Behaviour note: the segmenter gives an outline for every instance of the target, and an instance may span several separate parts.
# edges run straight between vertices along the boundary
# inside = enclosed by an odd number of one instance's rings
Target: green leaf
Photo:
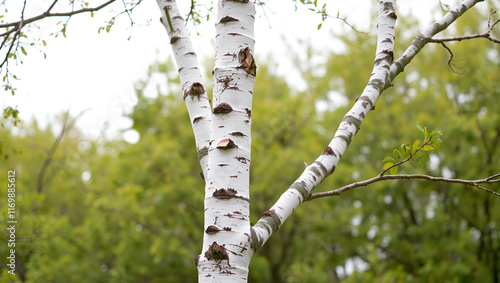
[[[395,159],[392,157],[385,157],[382,162],[385,162],[383,163],[388,162],[392,162],[393,164],[395,163]]]
[[[24,47],[21,46],[21,50],[24,55],[27,55],[27,53],[24,48]]]
[[[416,140],[413,144],[411,150],[414,151],[418,149],[419,148],[420,140]]]
[[[392,166],[393,165],[395,164],[393,162],[389,162],[385,164],[384,164],[383,168],[384,170]]]
[[[394,166],[396,167],[392,167],[390,170],[390,172],[392,175],[396,175],[398,172],[398,166]]]
[[[425,132],[423,128],[418,124],[418,121],[417,124],[415,127],[417,129],[422,133],[424,134]]]
[[[429,137],[440,136],[444,135],[443,134],[441,131],[437,130],[436,131],[432,131],[429,135]]]
[[[430,151],[434,149],[431,145],[426,145],[421,149],[424,151]]]
[[[317,28],[317,30],[320,30],[322,26],[322,23],[320,23]]]
[[[393,152],[393,155],[397,158],[401,158],[402,156],[401,151],[397,149],[396,148]]]

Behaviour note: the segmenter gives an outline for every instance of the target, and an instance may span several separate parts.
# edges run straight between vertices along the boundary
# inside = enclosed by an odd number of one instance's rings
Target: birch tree
[[[387,160],[387,165],[378,176],[363,182],[355,183],[329,192],[313,193],[314,189],[328,176],[332,175],[368,113],[372,110],[383,91],[392,86],[394,80],[428,43],[439,43],[453,56],[453,51],[447,47],[446,42],[484,38],[496,43],[500,41],[491,34],[498,21],[491,12],[486,32],[473,35],[458,35],[452,38],[435,38],[437,34],[446,29],[481,0],[464,0],[416,36],[404,53],[398,56],[394,51],[397,16],[395,0],[380,0],[378,4],[377,33],[377,45],[373,62],[373,68],[370,78],[360,78],[368,81],[351,109],[345,114],[330,142],[312,164],[307,165],[304,171],[262,215],[255,225],[250,224],[250,180],[252,101],[255,79],[258,73],[254,36],[255,2],[247,0],[220,0],[217,4],[215,37],[216,49],[212,79],[214,87],[211,102],[204,83],[204,78],[200,70],[197,54],[192,45],[185,21],[174,0],[157,0],[162,23],[165,27],[177,66],[182,88],[182,93],[189,115],[196,143],[196,149],[205,185],[204,231],[201,251],[194,260],[198,270],[199,282],[247,282],[249,264],[254,253],[258,251],[303,202],[323,197],[338,195],[348,190],[380,181],[395,179],[423,179],[436,182],[460,183],[479,189],[496,196],[500,194],[487,188],[483,184],[500,182],[500,174],[479,177],[475,180],[452,179],[422,175],[397,175],[396,168],[409,160],[419,152],[439,147],[438,133],[420,127],[424,140],[402,148],[399,155],[406,158]],[[47,17],[67,17],[81,13],[98,11],[114,1],[108,1],[94,8],[85,8],[65,13],[51,13],[55,0],[47,10],[39,16],[1,25],[4,30],[2,48],[7,48],[5,59],[0,67],[4,67],[18,52],[27,53],[18,43],[24,26]],[[316,7],[316,2],[300,1],[324,16],[328,15],[326,10]],[[125,6],[125,11],[129,11],[141,1]],[[4,78],[11,76],[7,71]]]
[[[320,156],[309,166],[304,171],[269,210],[264,212],[257,223],[251,227],[249,220],[249,183],[251,100],[256,71],[254,57],[253,24],[256,5],[249,1],[219,1],[217,9],[215,66],[213,70],[213,110],[210,114],[210,107],[197,66],[192,60],[196,57],[190,45],[182,19],[174,1],[158,1],[162,14],[162,22],[166,27],[179,69],[179,73],[184,94],[196,138],[198,154],[205,179],[205,229],[202,252],[194,259],[199,269],[199,282],[243,282],[247,280],[249,262],[252,256],[304,201],[320,196],[320,194],[312,194],[312,190],[328,176],[332,174],[368,112],[372,110],[381,94],[403,70],[417,54],[436,34],[445,29],[479,1],[464,1],[435,23],[418,35],[402,56],[394,61],[394,50],[396,18],[395,1],[379,1],[378,33],[373,72],[363,92],[349,112],[345,115],[331,141]],[[498,181],[498,175],[484,179],[480,182]]]

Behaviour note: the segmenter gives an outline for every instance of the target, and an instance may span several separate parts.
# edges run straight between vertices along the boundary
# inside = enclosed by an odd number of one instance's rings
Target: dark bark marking
[[[224,246],[219,245],[214,241],[212,245],[208,248],[207,252],[205,252],[205,257],[209,260],[221,261],[222,260],[228,260],[228,255]]]
[[[214,193],[213,192],[213,197],[215,197],[219,199],[228,199],[232,198],[236,196],[237,191],[231,188],[227,189],[216,189]]]
[[[387,16],[395,20],[397,19],[397,16],[395,12],[392,12]]]
[[[320,168],[323,174],[323,176],[329,176],[327,175],[331,174],[323,164],[317,161],[313,162],[313,165],[315,165]]]
[[[343,118],[342,122],[345,122],[349,124],[350,125],[354,125],[356,128],[356,132],[359,131],[361,123],[361,120],[351,115],[347,115]]]
[[[230,135],[235,136],[240,136],[238,137],[247,136],[241,132],[233,132],[231,133],[230,134]]]
[[[240,50],[239,55],[239,61],[241,65],[240,67],[244,69],[245,69],[245,71],[253,76],[256,76],[256,66],[255,61],[252,54],[251,53],[250,48],[246,47],[245,49]]]
[[[309,192],[305,189],[304,184],[305,183],[298,182],[294,182],[290,187],[290,189],[294,189],[295,190],[302,196],[303,200],[305,199],[309,196]]]
[[[385,57],[385,59],[389,59],[388,60],[391,65],[394,59],[393,51],[391,50],[382,50],[381,53],[388,54]]]
[[[194,124],[198,122],[204,118],[205,117],[199,116],[194,118],[192,123]]]
[[[216,81],[219,83],[223,83],[224,90],[229,87],[229,84],[233,79],[228,76],[225,77]]]
[[[228,227],[223,227],[224,232],[225,231],[229,231],[228,232],[232,230],[232,228]]]
[[[200,255],[196,255],[194,258],[195,266],[199,266],[198,265],[200,257]]]
[[[238,148],[238,146],[230,139],[223,139],[217,144],[217,148],[219,149],[223,149],[223,150],[227,149]]]
[[[334,137],[335,138],[339,138],[343,140],[344,140],[344,141],[348,147],[351,141],[351,138],[344,135],[339,135]]]
[[[237,19],[229,16],[226,16],[222,18],[220,18],[222,19],[218,22],[221,23],[236,22],[240,20]]]
[[[205,231],[205,233],[211,235],[219,232],[220,230],[219,228],[213,225],[209,225]]]
[[[170,40],[170,44],[173,44],[179,40],[180,38],[181,37],[175,35],[171,37]]]
[[[362,105],[366,110],[366,106],[369,104],[371,108],[374,108],[374,105],[372,101],[366,96],[362,96],[358,98],[358,100],[362,100],[363,101]]]
[[[237,160],[244,164],[248,164],[246,163],[250,161],[248,158],[242,157],[235,157]]]
[[[184,93],[184,101],[188,95],[195,96],[199,98],[205,91],[204,86],[199,82],[194,82]]]
[[[262,245],[262,239],[256,235],[255,230],[252,226],[251,231],[251,237],[250,235],[251,242],[250,246],[254,252],[258,250]],[[258,222],[256,225],[256,226],[260,226]]]
[[[322,154],[323,155],[331,155],[336,156],[336,154],[335,154],[330,146],[327,146],[327,148],[325,148]]]
[[[214,108],[213,113],[213,114],[217,115],[230,113],[233,109],[230,105],[224,102]]]

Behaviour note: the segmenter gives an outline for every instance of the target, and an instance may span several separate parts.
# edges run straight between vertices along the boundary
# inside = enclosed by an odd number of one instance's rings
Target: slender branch
[[[440,43],[452,41],[456,41],[469,40],[479,38],[485,38],[491,41],[496,43],[500,43],[500,40],[491,36],[492,29],[500,22],[500,19],[496,20],[492,25],[491,23],[492,15],[496,13],[496,11],[491,11],[488,20],[488,29],[486,32],[477,34],[461,36],[454,37],[438,38],[440,39],[429,38],[429,42],[436,43]]]
[[[447,50],[450,55],[450,56],[447,63],[448,63],[448,65],[453,72],[457,74],[466,74],[467,72],[467,71],[453,63],[453,57],[454,55],[452,51],[444,42],[440,42],[441,45]],[[455,70],[454,68],[460,69],[461,70],[460,72]]]
[[[441,177],[435,177],[427,175],[419,174],[410,174],[388,175],[379,175],[370,179],[363,181],[357,182],[347,185],[335,190],[325,192],[315,193],[311,194],[307,200],[310,200],[330,196],[337,196],[345,192],[358,187],[363,187],[381,181],[387,180],[410,179],[414,179],[427,180],[435,182],[456,183],[462,184],[476,188],[487,192],[500,197],[500,193],[491,190],[479,185],[481,184],[498,183],[500,182],[500,172],[491,176],[482,179],[474,180],[453,179]]]
[[[73,127],[77,121],[86,111],[82,111],[80,114],[70,121],[68,121],[69,117],[69,112],[67,113],[60,133],[47,153],[47,157],[45,159],[39,172],[36,190],[38,194],[41,194],[46,180],[45,175],[48,168],[52,161],[53,156],[58,148],[61,141],[64,137]]]
[[[198,67],[198,60],[190,39],[188,31],[177,7],[176,1],[164,0],[157,0],[158,5],[162,14],[160,20],[167,30],[176,63],[178,67],[179,75],[181,82],[183,94],[193,128],[200,165],[202,169],[202,177],[207,176],[208,166],[208,151],[210,138],[211,108],[209,99],[203,83],[203,77]]]
[[[71,16],[82,13],[89,12],[94,12],[99,10],[107,6],[116,1],[117,0],[109,0],[101,5],[93,8],[81,8],[83,9],[68,12],[60,13],[50,13],[50,11],[53,7],[57,1],[56,1],[50,6],[48,10],[41,14],[37,16],[27,19],[24,20],[24,25],[27,25],[34,22],[45,18],[52,17],[66,17]],[[19,22],[13,22],[4,24],[0,24],[0,28],[13,27],[19,27],[21,23],[21,21],[17,21]]]
[[[429,42],[436,43],[440,43],[454,41],[458,41],[475,39],[480,38],[486,38],[491,41],[496,43],[500,43],[500,40],[495,38],[491,36],[490,31],[487,32],[478,34],[461,36],[453,37],[449,37],[436,39],[432,38],[429,39]],[[497,22],[495,24],[499,22],[497,20]]]

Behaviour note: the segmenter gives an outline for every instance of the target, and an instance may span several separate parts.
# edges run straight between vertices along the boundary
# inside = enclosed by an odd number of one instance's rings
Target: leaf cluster
[[[409,161],[418,161],[421,167],[425,167],[430,160],[429,153],[433,150],[439,151],[441,147],[441,136],[443,135],[441,131],[433,131],[429,133],[426,127],[422,127],[418,124],[414,127],[419,130],[422,136],[422,142],[419,138],[410,144],[402,144],[399,149],[394,149],[393,156],[385,157],[382,162],[384,162],[383,170],[379,175],[384,175],[388,171],[394,175],[398,173],[399,166]]]

